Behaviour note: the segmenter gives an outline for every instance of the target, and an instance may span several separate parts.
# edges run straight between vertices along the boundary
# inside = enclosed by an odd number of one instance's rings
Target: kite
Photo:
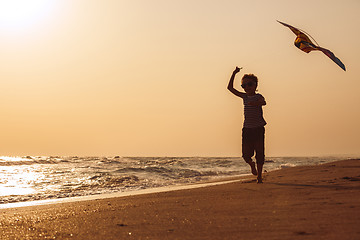
[[[297,36],[294,43],[296,47],[305,52],[308,53],[314,50],[317,50],[322,52],[338,65],[340,67],[345,71],[346,71],[345,65],[341,62],[341,60],[336,57],[330,50],[320,47],[314,39],[308,34],[307,35],[305,31],[300,31],[299,29],[285,23],[278,21],[281,24],[287,27]],[[316,45],[309,39],[311,38],[316,44]]]

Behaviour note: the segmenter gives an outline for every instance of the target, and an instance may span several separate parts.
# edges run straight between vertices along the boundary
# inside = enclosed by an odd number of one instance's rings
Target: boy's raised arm
[[[240,92],[234,88],[234,83],[235,75],[239,72],[241,68],[236,67],[236,68],[233,72],[228,85],[227,89],[235,95],[242,98],[246,96],[246,94],[242,92]]]

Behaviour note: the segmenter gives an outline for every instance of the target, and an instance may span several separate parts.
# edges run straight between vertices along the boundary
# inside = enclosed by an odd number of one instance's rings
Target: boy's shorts
[[[259,164],[264,164],[265,157],[264,152],[264,146],[265,128],[263,127],[259,127],[255,128],[243,128],[242,133],[242,152],[243,156],[242,156],[246,162],[250,162],[252,157],[254,156],[254,152],[256,153],[255,157],[256,159],[256,163]]]

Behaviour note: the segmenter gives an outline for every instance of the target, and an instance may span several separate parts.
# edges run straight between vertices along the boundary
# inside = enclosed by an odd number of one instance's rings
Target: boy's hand
[[[241,72],[239,71],[243,68],[241,67],[242,68],[236,67],[234,71],[233,70],[233,74],[238,74],[236,73]]]

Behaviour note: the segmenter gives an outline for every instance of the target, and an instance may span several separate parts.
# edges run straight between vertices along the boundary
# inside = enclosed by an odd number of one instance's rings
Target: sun
[[[10,29],[23,28],[32,25],[37,22],[44,21],[44,17],[49,14],[50,10],[53,6],[54,0],[0,0],[0,27],[5,28],[12,28]]]

